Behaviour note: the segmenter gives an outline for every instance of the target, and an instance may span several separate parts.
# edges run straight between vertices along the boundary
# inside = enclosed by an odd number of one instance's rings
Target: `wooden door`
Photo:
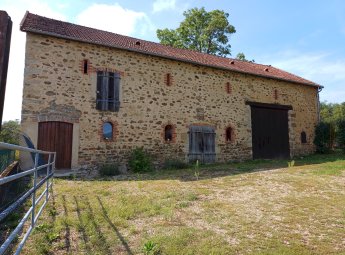
[[[212,127],[202,126],[191,126],[189,133],[189,161],[192,162],[198,160],[203,163],[210,163],[215,162],[215,132]]]
[[[253,106],[251,107],[252,129],[252,135],[253,157],[255,159],[262,159],[285,158],[289,158],[290,156],[289,140],[288,127],[288,110],[284,109],[280,109],[257,107]]]
[[[56,161],[55,163],[56,169],[71,169],[72,147],[73,124],[62,122],[57,122],[51,121],[53,122],[40,122],[38,130],[38,149],[48,151],[56,151]]]

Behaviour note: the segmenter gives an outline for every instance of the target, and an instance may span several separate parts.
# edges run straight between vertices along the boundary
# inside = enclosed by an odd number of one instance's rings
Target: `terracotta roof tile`
[[[116,48],[123,49],[166,58],[222,69],[281,80],[283,80],[306,85],[319,87],[320,85],[300,77],[271,66],[264,65],[211,55],[191,50],[175,48],[157,43],[143,40],[96,29],[44,17],[27,12],[24,17],[20,26],[21,31],[35,33],[84,42]]]

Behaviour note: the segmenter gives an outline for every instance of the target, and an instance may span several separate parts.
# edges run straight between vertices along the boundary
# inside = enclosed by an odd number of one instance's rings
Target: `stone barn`
[[[111,162],[126,164],[130,152],[137,147],[143,147],[152,154],[155,161],[161,163],[168,159],[176,159],[185,161],[220,162],[249,159],[288,158],[313,152],[314,127],[317,123],[320,85],[269,65],[259,64],[205,54],[190,50],[173,48],[156,43],[47,18],[26,12],[19,28],[26,33],[26,47],[22,112],[22,128],[38,148],[57,152],[56,168],[66,169]]]

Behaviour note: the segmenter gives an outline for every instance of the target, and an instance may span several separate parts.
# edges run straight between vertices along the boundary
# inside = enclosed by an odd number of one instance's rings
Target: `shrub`
[[[189,167],[189,166],[186,162],[176,159],[167,159],[166,161],[165,159],[164,165],[164,169],[184,169]]]
[[[343,149],[345,152],[345,120],[341,120],[337,122],[337,140],[339,147]]]
[[[120,174],[119,167],[117,164],[105,164],[101,166],[99,170],[99,174],[102,176],[111,176],[118,175]]]
[[[316,148],[317,152],[322,153],[327,153],[330,151],[331,147],[331,127],[329,123],[321,122],[315,127],[315,134],[314,143],[316,146]]]
[[[129,162],[129,166],[132,171],[135,172],[139,173],[142,172],[146,172],[152,170],[152,163],[150,155],[141,147],[136,147],[132,152],[130,156]]]

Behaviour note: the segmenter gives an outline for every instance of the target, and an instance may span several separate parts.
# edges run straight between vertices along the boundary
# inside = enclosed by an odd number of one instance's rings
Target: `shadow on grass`
[[[89,239],[87,233],[86,234],[85,224],[82,219],[81,214],[80,206],[78,201],[76,197],[77,196],[74,196],[74,200],[76,205],[76,210],[79,222],[78,231],[80,234],[84,243],[87,255],[88,254],[92,254],[91,251],[91,249],[89,243]]]
[[[65,248],[68,253],[70,252],[70,228],[67,222],[67,220],[66,220],[63,223],[65,230],[65,234],[64,238],[65,242]],[[68,211],[66,205],[66,196],[64,195],[62,195],[62,202],[64,213],[64,215],[65,219],[69,218],[68,217]]]
[[[101,249],[104,254],[111,254],[111,252],[105,236],[101,230],[101,229],[98,223],[96,222],[94,213],[92,208],[88,199],[86,197],[85,201],[86,207],[86,212],[88,219],[96,233],[96,235],[93,235],[97,238],[96,243],[99,249]]]
[[[300,166],[313,165],[334,162],[340,160],[345,160],[345,155],[342,151],[338,151],[328,154],[315,154],[302,157],[298,157],[291,159],[267,160],[249,160],[242,162],[236,162],[202,165],[197,168],[191,164],[189,168],[181,169],[163,169],[139,174],[133,173],[107,178],[89,178],[81,179],[79,180],[96,181],[127,181],[132,180],[136,181],[147,180],[169,180],[176,179],[182,181],[192,181],[208,179],[234,175],[254,172],[270,170],[283,168],[287,168],[289,163],[293,161],[294,166]],[[196,171],[198,176],[196,178]]]
[[[127,253],[127,254],[131,255],[133,254],[129,247],[128,243],[126,241],[117,228],[114,224],[110,219],[106,210],[99,196],[97,196],[97,199],[100,205],[102,210],[103,216],[115,233],[120,240]]]

